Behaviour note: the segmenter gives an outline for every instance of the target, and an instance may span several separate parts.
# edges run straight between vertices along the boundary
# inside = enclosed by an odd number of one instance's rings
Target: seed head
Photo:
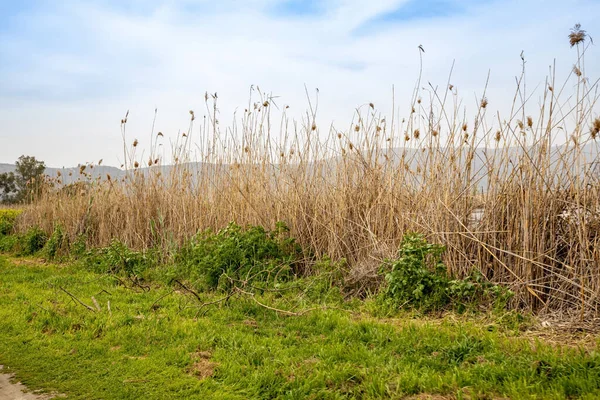
[[[599,118],[595,118],[594,122],[593,120],[592,126],[590,130],[591,137],[595,140],[600,132],[600,116]]]
[[[264,107],[268,107],[269,106],[269,102],[268,101],[264,101],[263,104]]]
[[[481,108],[486,108],[488,104],[488,102],[487,98],[483,98],[481,101]]]
[[[369,103],[369,106],[372,108],[370,109],[374,109],[374,104],[373,103]]]
[[[495,139],[498,143],[501,139],[501,137],[502,135],[500,130],[498,130],[495,135]]]
[[[413,135],[415,139],[419,139],[420,135],[420,131],[421,130],[418,129],[414,130]]]
[[[312,132],[313,131],[316,131],[317,127],[316,123],[313,123],[311,127]]]
[[[352,151],[354,147],[352,143],[350,141],[349,143],[349,147],[350,151]]]
[[[529,128],[532,128],[533,124],[533,120],[531,116],[528,116],[527,119],[527,124]]]
[[[462,125],[462,129],[465,133],[467,131],[468,127],[467,123],[465,123]]]
[[[523,122],[519,120],[517,120],[517,123],[520,129],[523,130],[524,126]]]
[[[138,143],[139,143],[137,139],[134,139],[133,143],[133,147],[137,147]]]
[[[357,132],[361,131],[360,130],[360,126],[358,124],[354,126],[356,127],[353,129]]]
[[[340,133],[337,134],[338,139],[341,139],[342,138],[342,134]]]
[[[139,165],[138,161],[135,161],[134,164],[134,168],[138,168],[139,166]]]
[[[439,131],[435,129],[433,130],[432,131],[432,136],[435,137],[439,135]]]
[[[451,92],[452,91],[454,87],[455,86],[451,84],[450,83],[448,88]]]
[[[587,36],[586,31],[581,29],[581,24],[577,23],[572,29],[571,27],[571,31],[569,35],[569,40],[571,47],[573,47],[578,44],[584,42]]]
[[[583,76],[582,75],[582,73],[580,69],[575,65],[573,67],[573,72],[579,77]]]

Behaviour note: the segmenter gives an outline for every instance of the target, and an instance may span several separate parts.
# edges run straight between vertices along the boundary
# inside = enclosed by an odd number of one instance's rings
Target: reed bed
[[[476,269],[493,282],[509,286],[515,293],[513,307],[538,311],[576,312],[582,319],[600,314],[600,172],[596,166],[600,121],[597,108],[598,84],[585,76],[585,55],[589,46],[585,32],[577,25],[568,37],[577,57],[573,70],[560,86],[552,68],[534,113],[530,114],[532,98],[525,95],[525,67],[517,82],[511,113],[501,117],[491,109],[485,90],[467,119],[455,88],[451,84],[423,89],[420,76],[411,97],[412,106],[404,118],[395,113],[386,119],[371,103],[358,108],[348,128],[323,130],[309,97],[309,109],[300,122],[289,119],[286,108],[278,110],[270,96],[255,90],[244,114],[229,128],[219,127],[217,98],[206,95],[207,115],[200,120],[191,110],[189,130],[179,136],[172,146],[173,163],[167,165],[156,149],[164,134],[152,131],[152,145],[148,155],[141,158],[137,142],[127,137],[127,116],[122,121],[125,163],[123,176],[92,177],[93,164],[80,167],[80,183],[65,185],[59,176],[38,201],[27,208],[20,221],[20,229],[35,225],[50,233],[58,223],[72,239],[84,233],[90,246],[105,246],[115,237],[137,250],[158,246],[166,256],[200,230],[222,228],[230,222],[273,227],[277,221],[285,221],[299,242],[316,255],[348,260],[347,285],[358,292],[371,286],[381,260],[393,256],[403,235],[411,231],[425,233],[430,240],[447,245],[444,261],[452,274],[461,278]]]

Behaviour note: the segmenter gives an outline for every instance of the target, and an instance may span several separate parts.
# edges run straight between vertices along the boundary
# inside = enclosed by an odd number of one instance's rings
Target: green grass
[[[354,312],[338,309],[315,310],[300,316],[284,316],[262,307],[247,297],[239,297],[205,308],[198,313],[197,300],[183,291],[167,295],[153,307],[158,298],[171,292],[172,288],[153,284],[149,291],[128,289],[111,275],[89,272],[76,265],[48,265],[26,259],[0,257],[0,363],[8,365],[29,388],[61,392],[73,399],[154,399],[177,398],[220,399],[288,399],[397,398],[420,393],[446,395],[450,398],[542,398],[547,399],[580,398],[591,399],[600,397],[600,358],[598,343],[591,349],[555,346],[518,337],[517,330],[493,322],[462,318],[420,319],[407,314],[393,320],[377,320],[358,303],[339,306],[352,308]],[[281,308],[299,304],[295,297],[269,295],[258,300]],[[62,287],[93,308],[92,295],[99,302],[101,312],[91,312],[62,291]],[[217,294],[200,292],[203,301],[216,300]],[[111,312],[106,309],[110,300]]]

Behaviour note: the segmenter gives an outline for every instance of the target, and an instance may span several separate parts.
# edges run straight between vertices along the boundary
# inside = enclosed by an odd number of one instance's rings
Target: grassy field
[[[226,302],[206,304],[221,298],[217,292],[185,290],[183,286],[167,286],[155,281],[137,286],[123,277],[92,272],[77,263],[53,265],[35,259],[1,256],[0,265],[0,363],[8,365],[29,388],[65,393],[71,399],[162,399],[167,398],[232,399],[254,399],[429,398],[530,399],[598,398],[600,394],[600,356],[599,341],[560,337],[546,341],[526,332],[532,321],[512,312],[468,317],[448,314],[434,318],[408,313],[396,314],[394,318],[379,318],[368,302],[345,302],[332,296],[320,302],[298,299],[296,295],[269,293],[253,296],[234,296]],[[298,315],[288,315],[266,308],[265,304],[282,309],[309,310]]]

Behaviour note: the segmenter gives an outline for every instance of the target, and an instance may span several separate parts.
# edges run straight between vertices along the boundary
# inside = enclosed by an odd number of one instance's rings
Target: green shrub
[[[203,232],[195,236],[188,245],[183,247],[176,258],[176,262],[180,266],[180,270],[186,278],[197,279],[202,279],[208,288],[229,288],[242,282],[249,283],[255,282],[272,283],[279,280],[287,280],[298,272],[302,256],[301,248],[296,244],[294,239],[289,237],[289,230],[285,224],[278,223],[275,230],[270,232],[259,226],[249,226],[244,229],[238,225],[230,223],[226,228],[216,233],[209,230]]]
[[[52,234],[46,243],[43,250],[44,254],[48,259],[53,260],[60,255],[65,255],[68,251],[68,241],[66,236],[61,226],[57,225],[54,230]]]
[[[87,268],[99,273],[115,273],[113,274],[123,273],[130,276],[142,274],[141,273],[154,264],[154,258],[148,253],[139,252],[129,249],[124,243],[114,238],[109,246],[101,249],[93,249],[87,252],[84,258],[84,264]]]
[[[22,212],[21,210],[9,209],[0,209],[0,236],[5,236],[13,233],[14,225],[17,218]]]
[[[22,236],[20,237],[19,244],[19,254],[24,256],[33,255],[43,249],[45,245],[48,240],[47,234],[37,227],[32,227]]]
[[[5,235],[0,235],[0,252],[11,253],[16,252],[18,248],[19,244],[19,237],[15,235],[11,235],[3,236]]]
[[[387,284],[383,293],[384,297],[392,301],[399,306],[414,306],[427,309],[444,307],[450,299],[446,290],[448,282],[446,268],[442,262],[441,257],[445,249],[440,245],[428,243],[422,234],[408,234],[403,239],[399,250],[397,259],[386,263],[383,268],[387,271],[385,278]]]
[[[84,234],[79,234],[71,244],[70,247],[70,254],[76,258],[84,257],[87,253],[87,236]]]
[[[411,233],[406,235],[403,239],[396,259],[385,262],[381,269],[385,276],[386,285],[381,294],[382,299],[395,307],[405,308],[409,307],[421,309],[425,311],[453,307],[459,311],[463,311],[470,307],[483,304],[488,305],[492,304],[497,307],[505,307],[512,294],[508,289],[490,283],[479,271],[475,271],[463,279],[452,279],[448,276],[446,268],[442,261],[442,255],[445,250],[444,246],[428,243],[423,235]]]

